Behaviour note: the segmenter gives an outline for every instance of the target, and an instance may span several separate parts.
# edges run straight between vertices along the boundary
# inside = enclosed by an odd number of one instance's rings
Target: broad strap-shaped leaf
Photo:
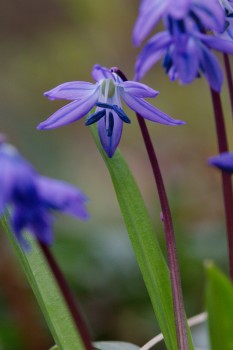
[[[75,349],[80,350],[84,350],[85,348],[68,309],[50,269],[41,251],[41,250],[33,236],[28,234],[27,238],[30,244],[31,250],[28,252],[24,252],[17,241],[8,224],[7,216],[3,216],[1,220],[2,226],[10,241],[19,260],[30,285],[36,297],[52,335],[58,347],[55,347],[51,349],[68,350]]]
[[[233,285],[231,281],[212,263],[206,264],[207,276],[206,301],[208,313],[209,331],[210,335],[211,349],[214,350],[232,350],[233,348]]]
[[[108,158],[102,148],[100,144],[95,126],[91,126],[91,131],[97,146],[109,170],[124,220],[136,257],[139,266],[147,289],[159,324],[168,350],[178,350],[177,346],[176,333],[173,308],[170,279],[168,267],[160,248],[155,232],[154,228],[140,192],[136,183],[125,161],[118,149],[113,158]],[[189,346],[191,350],[193,349],[192,341],[190,336]]]

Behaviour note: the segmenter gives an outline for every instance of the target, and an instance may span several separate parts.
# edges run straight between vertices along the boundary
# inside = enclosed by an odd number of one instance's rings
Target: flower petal
[[[74,100],[78,100],[86,97],[93,93],[94,90],[98,88],[98,85],[87,82],[79,81],[73,81],[75,82],[70,82],[64,83],[47,92],[44,93],[44,96],[51,100],[61,99]]]
[[[183,19],[187,14],[190,8],[191,2],[190,0],[175,0],[177,1],[170,0],[170,4],[168,8],[168,11],[171,16],[176,19]]]
[[[126,81],[121,83],[116,83],[115,85],[124,89],[125,92],[133,95],[136,97],[142,98],[149,97],[153,98],[159,94],[159,92],[155,90],[144,84],[138,82],[130,81]]]
[[[123,123],[121,119],[118,116],[115,111],[112,111],[114,122],[114,126],[112,131],[112,135],[110,136],[107,135],[106,127],[104,118],[98,121],[98,131],[100,139],[102,146],[107,154],[109,158],[113,157],[121,138],[123,127]]]
[[[157,34],[149,40],[138,57],[136,62],[135,69],[136,74],[135,76],[135,80],[140,80],[147,72],[162,56],[165,52],[166,50],[172,42],[172,39],[170,35],[167,31],[165,31],[158,34]]]
[[[224,29],[225,21],[225,17],[224,12],[222,8],[217,0],[193,0],[193,10],[195,14],[205,26],[205,28],[213,30],[218,32],[222,32]]]
[[[181,82],[185,84],[187,84],[191,82],[197,77],[199,66],[200,54],[200,50],[193,37],[189,37],[187,40],[184,50],[179,50],[179,46],[175,47],[174,51],[172,55],[173,63],[175,67],[176,72],[178,73],[178,77]]]
[[[209,158],[208,163],[211,165],[215,166],[220,169],[227,172],[232,173],[233,173],[233,152],[224,152],[226,153],[221,153],[220,155],[213,157]]]
[[[219,37],[207,35],[199,33],[198,36],[199,39],[203,42],[209,47],[218,51],[230,54],[233,54],[233,42],[229,40],[223,39]]]
[[[38,176],[36,183],[40,197],[45,207],[51,209],[58,210],[66,214],[77,217],[83,220],[88,220],[89,216],[85,206],[88,199],[82,191],[75,187],[62,181],[56,180],[41,176]]]
[[[92,94],[81,100],[72,102],[58,110],[46,120],[38,125],[37,129],[41,130],[44,129],[50,129],[55,128],[69,124],[76,121],[80,119],[88,113],[93,107],[97,101],[98,100],[99,92],[97,88]]]
[[[126,104],[133,110],[144,118],[157,123],[168,125],[180,125],[185,124],[185,122],[178,120],[176,120],[170,117],[166,114],[150,104],[146,101],[128,94],[124,93],[122,97]]]
[[[147,36],[162,16],[169,5],[170,1],[168,0],[154,0],[153,3],[149,0],[140,7],[140,12],[134,27],[133,32],[133,44],[138,47],[141,43]]]
[[[208,81],[211,88],[216,91],[220,93],[223,82],[223,75],[222,71],[221,66],[218,60],[206,46],[202,44],[201,47],[201,59],[200,61],[201,65],[201,69],[203,73]]]
[[[97,64],[93,66],[92,72],[92,76],[94,79],[94,80],[98,82],[103,79],[108,79],[110,78],[114,80],[114,77],[110,70],[98,64]]]

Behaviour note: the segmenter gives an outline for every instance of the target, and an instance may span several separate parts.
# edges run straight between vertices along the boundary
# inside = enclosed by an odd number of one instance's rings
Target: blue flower
[[[133,32],[133,42],[135,46],[139,46],[151,31],[161,18],[166,19],[168,17],[174,20],[180,21],[189,18],[196,22],[196,21],[205,29],[210,29],[221,33],[224,29],[224,13],[217,0],[168,0],[141,0],[141,3],[139,11],[139,15],[135,24]]]
[[[219,0],[220,4],[221,5],[225,12],[225,26],[224,31],[221,36],[222,37],[226,39],[232,40],[233,38],[233,1],[231,0]]]
[[[224,152],[217,156],[209,158],[208,163],[213,166],[215,166],[220,169],[224,171],[229,173],[233,173],[233,152]]]
[[[0,143],[0,218],[3,214],[8,204],[11,208],[11,226],[18,240],[23,248],[27,249],[28,245],[23,236],[24,229],[28,229],[42,243],[49,245],[53,242],[53,235],[52,228],[53,220],[52,211],[56,210],[83,220],[87,220],[89,216],[85,206],[88,198],[78,189],[64,182],[41,176],[34,169],[17,151],[13,146],[5,143]]]
[[[89,113],[94,106],[96,110],[86,119],[86,125],[90,125],[97,122],[98,126],[98,131],[101,143],[108,157],[112,157],[120,141],[123,127],[123,123],[130,123],[130,120],[122,109],[120,98],[134,111],[146,119],[155,122],[167,125],[181,125],[185,122],[173,119],[144,100],[147,97],[155,97],[158,92],[143,84],[132,81],[124,81],[115,73],[99,65],[95,65],[92,71],[92,75],[96,82],[95,84],[81,81],[70,82],[62,84],[43,94],[51,100],[59,99],[75,100],[60,109],[51,116],[45,121],[38,125],[38,129],[50,129],[62,126],[77,121]]]
[[[169,30],[157,34],[149,40],[138,57],[135,68],[136,74],[135,79],[140,80],[153,65],[164,56],[163,65],[167,73],[172,81],[178,79],[181,83],[186,84],[190,83],[196,78],[203,74],[206,78],[209,84],[212,89],[219,92],[221,90],[223,79],[222,69],[217,59],[213,54],[210,49],[214,49],[226,53],[233,53],[233,43],[224,39],[201,33],[197,24],[190,20],[182,21],[169,19]]]

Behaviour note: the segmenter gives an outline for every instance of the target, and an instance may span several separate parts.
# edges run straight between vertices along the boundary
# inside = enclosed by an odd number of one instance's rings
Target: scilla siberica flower
[[[188,15],[195,21],[197,20],[204,25],[206,29],[211,29],[221,33],[224,29],[224,14],[219,5],[218,0],[179,0],[141,0],[139,11],[139,15],[135,24],[133,32],[133,42],[135,46],[139,46],[155,26],[161,18],[169,17],[171,19],[180,21],[186,19]],[[220,1],[226,1],[224,0],[219,0]]]
[[[224,31],[221,36],[225,38],[225,39],[229,39],[232,40],[233,38],[233,1],[231,0],[219,0],[220,4],[224,10],[225,14],[225,27]]]
[[[152,37],[145,46],[137,59],[135,68],[136,74],[135,80],[140,80],[152,66],[164,56],[163,66],[170,79],[173,81],[177,79],[183,84],[189,84],[203,73],[212,89],[220,93],[223,81],[223,75],[220,63],[210,49],[214,49],[223,52],[233,54],[233,43],[227,40],[217,37],[204,34],[199,31],[194,23],[188,20],[182,22],[171,20],[170,26],[170,30],[159,33]]]
[[[209,158],[208,162],[209,164],[218,168],[224,171],[229,173],[233,173],[233,152],[223,152],[225,153],[221,153],[220,155]]]
[[[188,84],[203,73],[212,89],[219,92],[221,88],[223,80],[223,76],[221,67],[217,59],[212,53],[210,49],[214,49],[227,53],[233,53],[233,44],[221,38],[205,34],[206,29],[210,29],[219,32],[224,31],[225,19],[223,10],[218,2],[214,0],[202,2],[198,0],[191,0],[183,3],[189,4],[188,11],[182,11],[187,15],[182,18],[178,18],[168,9],[163,18],[167,30],[153,36],[147,43],[138,57],[135,68],[136,74],[135,79],[140,80],[146,73],[160,58],[164,57],[163,64],[166,72],[172,81],[177,79],[184,84]],[[135,38],[138,31],[137,23],[134,32]],[[145,20],[145,13],[141,18]]]
[[[42,243],[49,245],[53,242],[52,226],[53,222],[52,211],[59,211],[78,218],[84,220],[88,219],[89,215],[85,207],[88,198],[78,189],[73,186],[61,181],[41,176],[34,169],[17,151],[14,147],[6,143],[0,143],[0,218],[3,214],[8,204],[11,208],[11,226],[18,240],[23,248],[27,249],[28,245],[23,235],[23,230],[27,229]]]
[[[77,121],[89,113],[94,106],[96,110],[86,119],[86,125],[90,125],[97,122],[98,126],[98,131],[101,143],[108,157],[112,157],[120,141],[123,127],[123,123],[130,123],[130,120],[122,109],[120,97],[133,110],[146,119],[155,122],[167,125],[181,125],[185,122],[173,119],[144,100],[145,97],[155,97],[158,92],[143,84],[132,81],[124,81],[115,73],[110,70],[99,65],[95,65],[92,71],[92,75],[96,82],[95,84],[81,81],[70,82],[62,84],[43,94],[51,100],[59,99],[75,100],[60,109],[51,116],[45,121],[38,125],[38,129],[50,129],[62,126]]]

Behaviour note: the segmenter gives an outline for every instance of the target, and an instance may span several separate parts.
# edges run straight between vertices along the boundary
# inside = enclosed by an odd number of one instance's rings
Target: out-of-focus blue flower
[[[224,12],[217,0],[168,0],[141,0],[141,3],[139,11],[139,15],[135,24],[133,32],[133,42],[135,46],[139,46],[155,26],[161,18],[181,21],[187,19],[188,17],[205,29],[210,29],[217,32],[222,32],[224,29],[224,24],[225,20],[224,16]]]
[[[11,222],[12,228],[20,244],[26,249],[28,248],[27,243],[23,236],[23,230],[28,229],[42,243],[49,245],[53,242],[53,235],[52,228],[53,220],[52,211],[55,210],[68,214],[83,220],[88,219],[89,215],[85,207],[88,198],[78,189],[64,182],[41,176],[34,169],[17,151],[13,146],[5,143],[0,143],[0,218],[3,214],[5,209],[8,204],[11,208]]]
[[[60,109],[51,116],[45,121],[38,125],[38,129],[50,129],[62,126],[77,121],[83,117],[95,107],[95,111],[86,119],[86,125],[90,125],[97,122],[99,135],[102,146],[109,157],[113,156],[120,141],[123,127],[123,123],[130,123],[130,120],[122,109],[120,98],[134,111],[146,119],[155,122],[167,125],[181,125],[185,122],[173,119],[144,100],[147,97],[155,97],[158,92],[143,84],[132,81],[124,81],[115,73],[110,70],[99,65],[95,65],[92,71],[92,75],[96,82],[95,84],[81,81],[70,82],[62,84],[43,94],[51,100],[59,99],[75,100]]]
[[[221,36],[222,37],[226,39],[233,40],[233,1],[231,0],[219,0],[220,3],[225,12],[225,28]]]
[[[213,166],[215,166],[220,169],[224,171],[229,173],[233,173],[233,152],[224,152],[226,153],[221,153],[220,155],[209,158],[208,163]]]
[[[164,57],[163,64],[166,72],[172,81],[178,79],[181,83],[186,84],[190,83],[196,78],[203,74],[206,78],[209,84],[212,89],[219,92],[221,88],[223,80],[223,76],[221,67],[217,59],[210,50],[213,49],[226,53],[233,54],[233,43],[227,40],[200,32],[198,27],[194,22],[189,20],[183,21],[169,19],[169,30],[154,35],[147,43],[138,57],[135,68],[136,74],[135,79],[140,80],[146,73],[160,58]]]

